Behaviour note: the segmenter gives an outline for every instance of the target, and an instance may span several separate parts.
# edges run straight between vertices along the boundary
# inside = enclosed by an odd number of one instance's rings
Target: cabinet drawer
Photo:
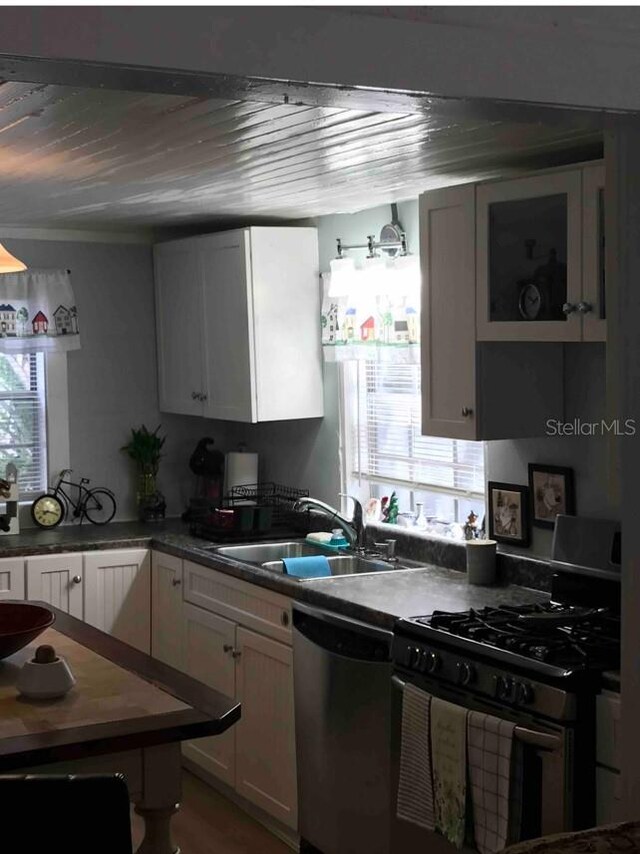
[[[619,770],[621,765],[619,738],[620,718],[620,695],[612,693],[604,692],[596,698],[597,731],[596,752],[597,762],[610,768]]]
[[[292,641],[291,630],[291,601],[286,597],[252,584],[236,579],[221,572],[184,560],[184,600],[207,610],[220,614],[239,623],[290,645]]]

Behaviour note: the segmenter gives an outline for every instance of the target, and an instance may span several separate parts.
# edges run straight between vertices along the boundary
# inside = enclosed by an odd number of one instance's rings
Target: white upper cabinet
[[[606,341],[605,263],[604,199],[605,179],[605,168],[603,164],[597,164],[583,169],[583,279],[582,302],[579,306],[583,319],[583,339],[590,341]]]
[[[476,324],[478,341],[543,341],[574,342],[586,340],[605,340],[604,302],[603,219],[602,192],[604,185],[604,167],[600,164],[556,170],[523,178],[476,185]]]
[[[192,240],[176,241],[155,246],[155,267],[157,346],[159,381],[159,403],[161,411],[176,412],[191,415],[202,415],[204,387],[202,345],[202,314],[201,259],[199,254],[193,251]]]
[[[477,438],[475,305],[475,192],[473,184],[428,192],[421,196],[419,202],[420,230],[420,252],[422,272],[422,380],[423,434],[473,440]]]
[[[160,408],[164,411],[242,422],[252,422],[319,417],[323,416],[322,367],[319,318],[320,306],[317,231],[313,228],[254,227],[156,245],[155,251]]]

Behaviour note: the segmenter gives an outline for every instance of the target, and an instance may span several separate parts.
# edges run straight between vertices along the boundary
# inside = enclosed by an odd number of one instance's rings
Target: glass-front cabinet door
[[[582,291],[582,174],[580,169],[478,186],[477,191],[477,340],[579,341],[582,336],[582,316],[578,307]]]
[[[605,170],[604,164],[599,163],[583,169],[583,280],[582,299],[578,306],[583,318],[583,341],[606,341],[605,251],[605,209],[604,204]]]

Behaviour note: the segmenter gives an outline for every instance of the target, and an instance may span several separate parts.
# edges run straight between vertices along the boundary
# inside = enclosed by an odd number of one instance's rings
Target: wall
[[[181,513],[192,488],[192,477],[187,467],[190,454],[200,436],[210,435],[225,447],[235,442],[236,425],[204,422],[200,419],[163,414],[158,411],[155,342],[152,259],[150,246],[66,241],[3,239],[4,244],[30,267],[70,268],[79,314],[82,348],[68,354],[70,445],[71,465],[76,475],[89,477],[94,485],[106,485],[116,493],[119,519],[135,518],[135,497],[133,472],[129,461],[119,449],[127,440],[130,428],[145,423],[150,429],[161,423],[166,436],[166,458],[162,461],[159,484],[168,501],[168,512],[173,515]]]
[[[151,247],[146,245],[11,239],[4,239],[5,246],[32,267],[70,267],[80,315],[83,348],[68,355],[71,463],[75,471],[113,489],[119,499],[118,519],[135,517],[134,481],[128,460],[119,450],[132,426],[144,423],[151,427],[161,423],[167,435],[166,456],[162,463],[160,485],[167,497],[170,516],[182,512],[194,485],[187,463],[197,439],[209,434],[221,450],[226,451],[242,442],[260,454],[260,478],[309,489],[311,494],[335,505],[340,501],[340,454],[338,365],[325,365],[325,418],[244,426],[158,412]],[[581,514],[615,518],[618,514],[617,502],[609,497],[607,486],[609,460],[607,439],[561,437],[487,443],[487,479],[526,484],[528,461],[570,466],[575,470],[578,510]],[[337,236],[348,242],[361,243],[368,234],[378,234],[391,217],[390,207],[385,206],[356,213],[323,217],[315,221],[319,231],[320,269],[328,271]],[[589,399],[589,390],[601,384],[604,358],[596,345],[577,345],[568,349],[568,372],[574,380],[567,384],[568,397]],[[399,217],[407,233],[411,251],[418,250],[418,216],[416,200],[399,204]],[[550,532],[534,528],[533,553],[549,554]]]
[[[574,470],[578,512],[582,515],[606,518],[619,518],[619,503],[611,494],[609,438],[557,436],[513,441],[486,442],[486,476],[488,480],[527,484],[529,461],[570,467]],[[585,421],[602,418],[600,389],[604,388],[604,346],[590,345],[566,345],[565,350],[567,418],[580,417]],[[381,227],[391,219],[390,207],[384,206],[354,214],[323,217],[318,219],[321,270],[328,270],[330,261],[335,254],[335,238],[340,237],[346,242],[362,242],[368,234],[379,234]],[[333,398],[337,385],[337,365],[325,365],[325,374],[329,381],[326,388],[327,413],[320,431],[323,438],[322,449],[332,459],[339,454],[337,412]],[[417,200],[399,204],[399,218],[407,233],[410,251],[418,252],[418,211]],[[322,489],[338,491],[339,479],[332,466],[330,471],[318,469],[325,465],[321,459],[309,469],[311,492],[321,487],[318,477],[322,477]],[[532,546],[527,552],[542,555],[550,555],[551,531],[534,527]]]

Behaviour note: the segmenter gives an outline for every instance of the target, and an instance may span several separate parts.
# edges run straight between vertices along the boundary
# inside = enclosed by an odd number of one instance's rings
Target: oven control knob
[[[495,683],[495,695],[498,700],[510,701],[512,698],[514,686],[513,680],[508,677],[498,676]]]
[[[518,704],[529,704],[533,702],[534,698],[534,692],[532,686],[526,683],[517,683],[515,690],[515,699]]]
[[[441,663],[440,656],[435,652],[431,651],[426,654],[426,671],[429,673],[433,673],[437,672],[440,667]]]
[[[457,680],[459,685],[469,685],[475,680],[476,674],[474,667],[469,662],[458,662],[457,667]]]
[[[419,647],[408,647],[407,652],[406,660],[407,666],[411,669],[416,669],[419,667],[421,655]]]

